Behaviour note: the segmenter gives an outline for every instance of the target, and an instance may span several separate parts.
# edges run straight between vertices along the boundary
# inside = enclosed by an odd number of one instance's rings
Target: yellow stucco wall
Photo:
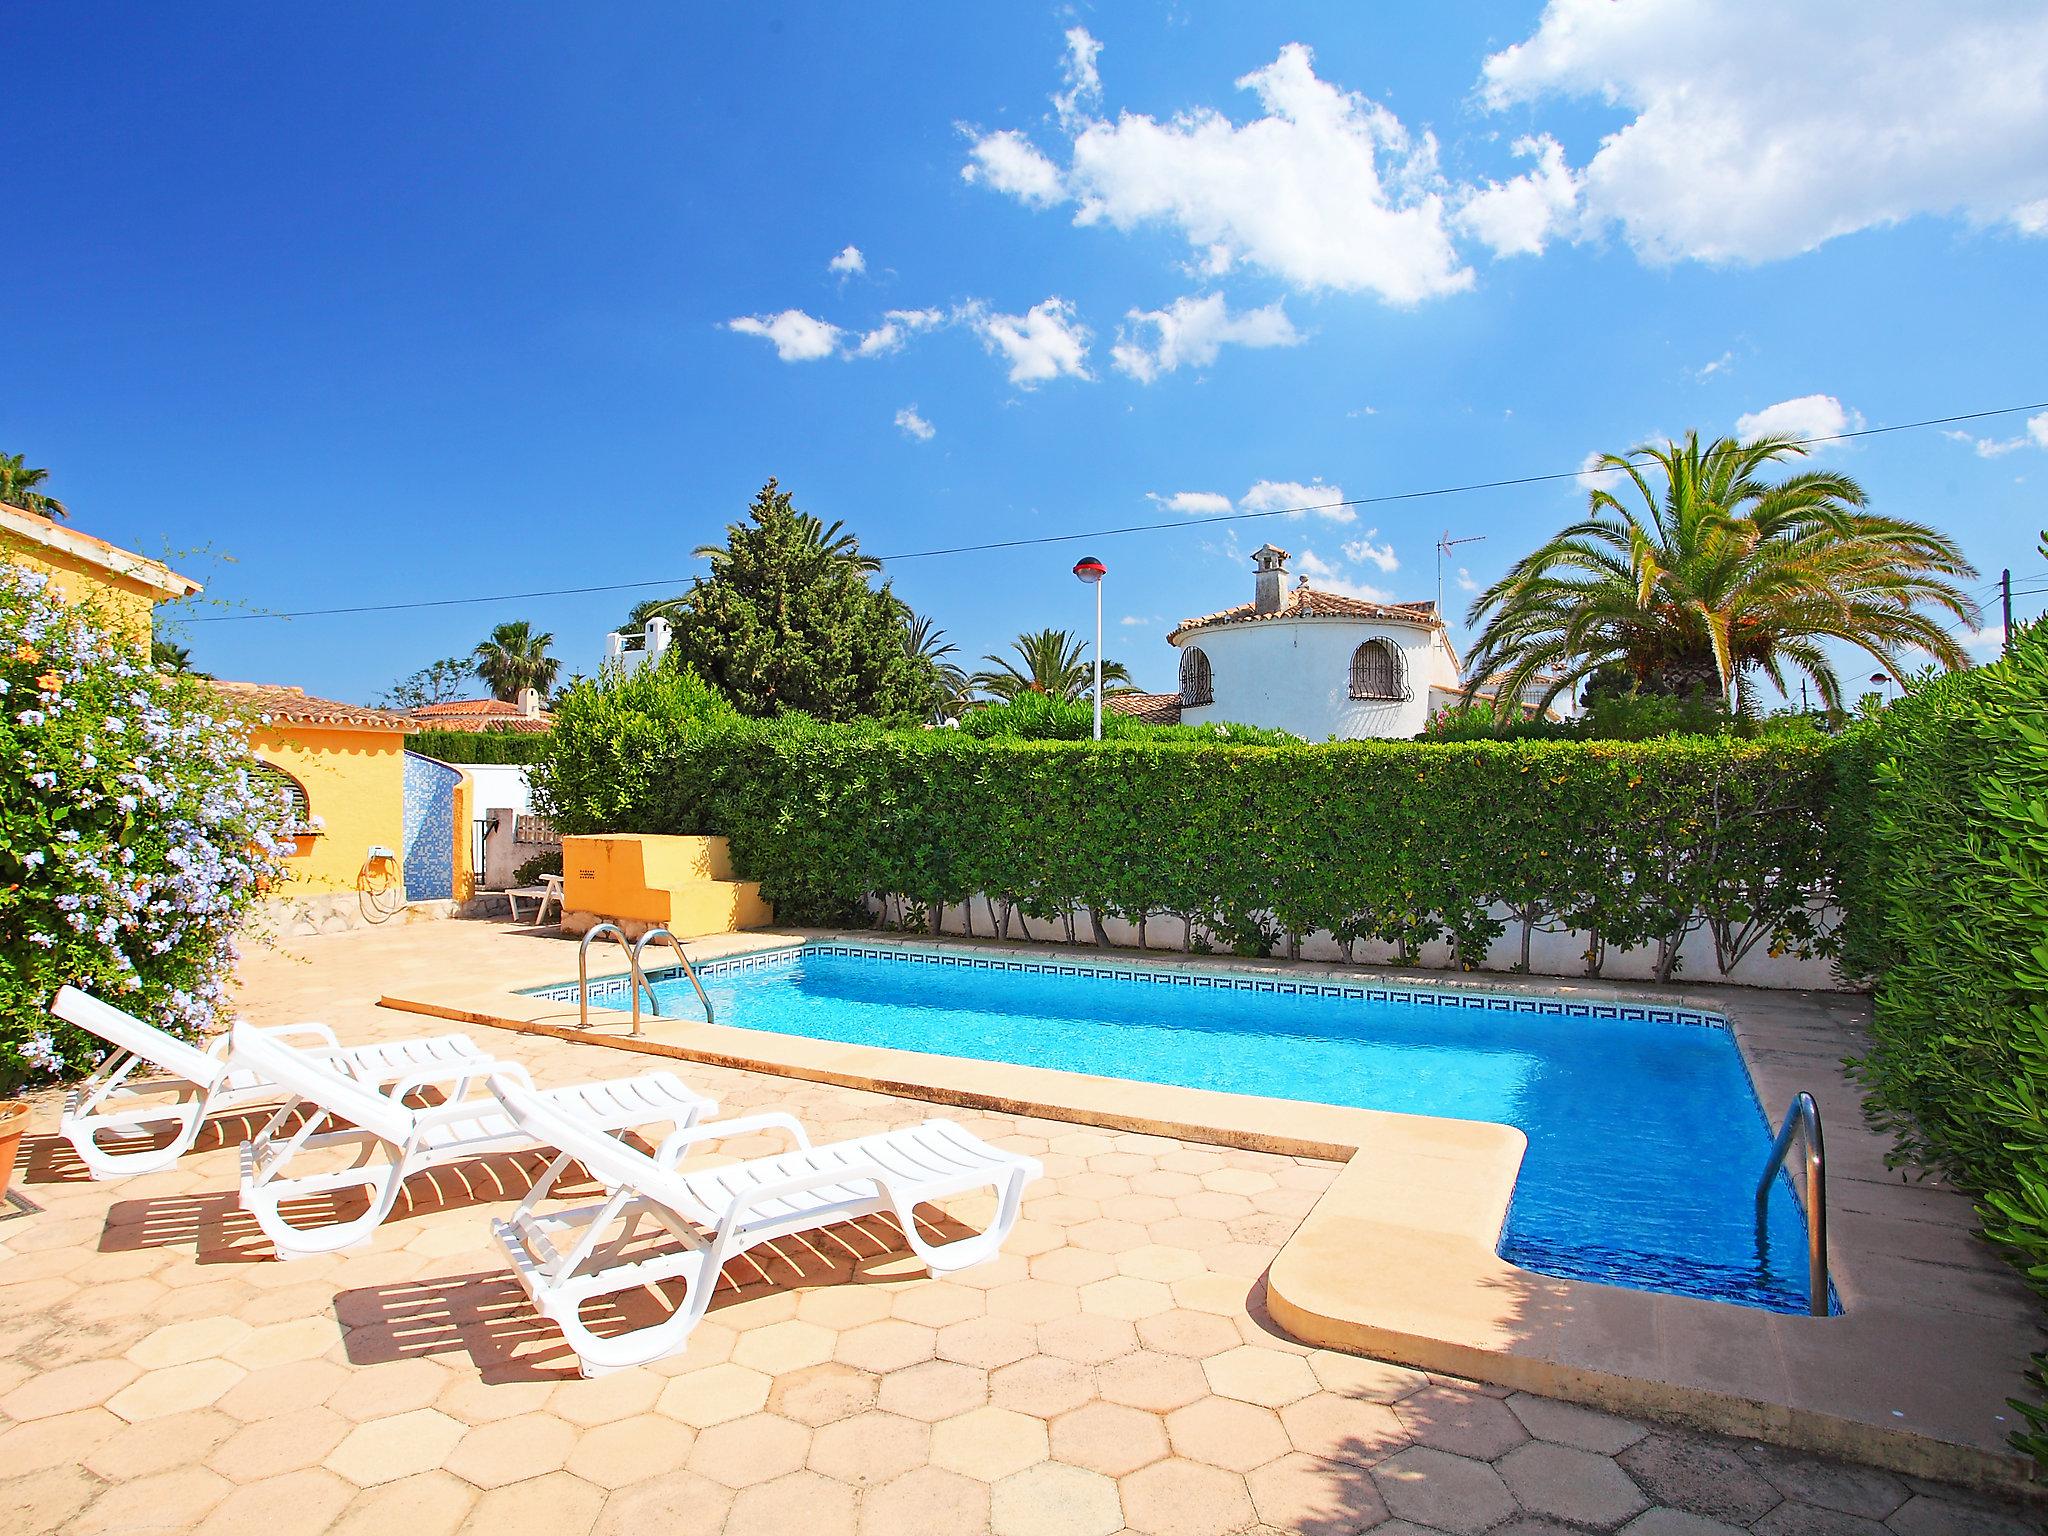
[[[252,736],[253,755],[291,775],[305,788],[310,813],[325,822],[322,832],[299,839],[297,854],[287,861],[297,893],[356,890],[358,874],[372,844],[403,852],[404,757],[402,732],[280,723],[257,731]],[[460,881],[467,842],[459,839],[458,877]],[[458,834],[465,826],[458,814]]]
[[[54,550],[0,537],[0,559],[49,574],[53,590],[70,604],[92,607],[107,626],[126,632],[146,647],[152,636],[152,616],[155,603],[163,599],[163,594],[120,574],[98,568]]]

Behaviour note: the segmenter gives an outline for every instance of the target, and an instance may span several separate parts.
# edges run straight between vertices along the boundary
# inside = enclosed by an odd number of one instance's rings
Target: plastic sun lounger
[[[774,1111],[678,1130],[652,1156],[606,1137],[568,1105],[494,1072],[488,1087],[530,1138],[557,1146],[561,1155],[510,1217],[491,1223],[517,1277],[539,1311],[560,1326],[587,1377],[658,1360],[681,1350],[706,1311],[725,1263],[757,1244],[875,1213],[892,1213],[916,1254],[934,1274],[958,1270],[994,1257],[1017,1220],[1024,1187],[1044,1171],[1037,1160],[992,1146],[944,1119],[817,1147],[790,1115]],[[589,1300],[683,1280],[684,1297],[668,1318],[630,1331],[599,1337],[582,1319]],[[998,1212],[986,1231],[935,1244],[921,1235],[911,1215],[916,1204],[990,1186],[998,1196]],[[787,1153],[686,1173],[678,1165],[688,1150],[709,1141],[771,1129],[786,1132],[795,1147]],[[604,1202],[542,1215],[537,1209],[572,1160],[608,1189]],[[621,1258],[644,1217],[652,1217],[683,1245],[636,1261]]]
[[[65,985],[50,1004],[51,1013],[108,1041],[115,1049],[80,1086],[69,1093],[58,1126],[96,1180],[154,1172],[169,1167],[194,1145],[205,1121],[213,1113],[276,1100],[283,1089],[230,1051],[225,1035],[203,1050],[80,990]],[[456,1060],[481,1061],[487,1059],[468,1037],[459,1033],[343,1048],[326,1024],[302,1023],[255,1030],[269,1040],[304,1040],[311,1052],[325,1056],[357,1082],[380,1086],[412,1073]],[[96,1139],[102,1132],[139,1133],[172,1126],[175,1134],[167,1145],[126,1152],[108,1149]],[[137,1079],[137,1071],[151,1068],[162,1075]]]
[[[553,1143],[537,1141],[487,1097],[468,1097],[472,1085],[489,1073],[494,1080],[516,1081],[537,1100],[568,1114],[608,1145],[605,1133],[670,1122],[684,1132],[718,1107],[666,1071],[537,1092],[528,1074],[516,1064],[471,1057],[428,1066],[403,1076],[382,1093],[341,1072],[321,1056],[236,1024],[233,1053],[293,1096],[242,1150],[240,1198],[283,1260],[334,1252],[368,1241],[394,1207],[406,1178],[427,1169],[497,1154],[533,1150]],[[352,1192],[366,1194],[369,1208],[349,1220],[310,1228],[293,1224],[282,1208],[310,1196]],[[285,1171],[301,1152],[352,1144],[358,1151],[353,1167],[289,1177]],[[427,1085],[450,1085],[448,1099],[426,1108],[404,1102]],[[294,1114],[303,1107],[308,1113],[294,1126]]]

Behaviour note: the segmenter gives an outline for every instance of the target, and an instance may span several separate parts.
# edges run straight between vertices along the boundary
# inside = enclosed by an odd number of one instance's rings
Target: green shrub
[[[562,848],[556,847],[537,853],[519,865],[512,875],[512,884],[516,887],[530,886],[536,883],[542,875],[561,875],[564,868]]]
[[[496,730],[477,732],[432,730],[409,733],[405,741],[406,750],[454,764],[531,764],[541,759],[545,750],[546,734]]]
[[[202,679],[159,673],[87,609],[65,606],[38,572],[0,563],[0,1087],[84,1071],[106,1050],[98,1038],[51,1019],[46,1004],[59,986],[69,982],[190,1040],[214,1025],[225,1002],[236,928],[265,888],[282,878],[280,839],[289,818],[284,798],[252,778],[247,726]]]
[[[1935,1168],[1980,1199],[1985,1231],[2042,1291],[2048,1292],[2048,625],[2018,632],[2010,655],[1996,664],[1915,685],[1901,701],[1850,728],[1839,755],[1838,818],[1844,830],[1845,966],[1876,976],[1871,1047],[1854,1065],[1876,1122],[1898,1138],[1899,1156]],[[2018,1443],[2048,1460],[2048,1410],[2020,1403],[2032,1427]]]
[[[976,739],[1092,741],[1093,737],[1093,706],[1091,700],[1064,700],[1045,693],[1026,691],[1013,700],[970,710],[961,718],[958,729]],[[1164,725],[1142,722],[1105,706],[1102,723],[1104,741],[1167,740],[1199,740],[1245,745],[1279,745],[1300,740],[1287,731],[1226,722],[1191,725]]]
[[[1833,891],[1821,813],[1830,786],[1825,747],[1693,738],[1638,744],[1558,742],[1362,743],[1241,747],[1161,735],[1103,742],[982,739],[954,730],[890,732],[796,720],[723,725],[691,719],[672,731],[614,699],[569,731],[559,716],[549,759],[535,771],[543,807],[564,834],[618,831],[727,834],[737,863],[789,921],[848,922],[879,896],[899,913],[960,905],[973,893],[990,898],[999,931],[1013,914],[1066,927],[1082,914],[1172,920],[1187,944],[1261,953],[1320,929],[1343,941],[1382,940],[1410,957],[1430,939],[1448,939],[1458,964],[1477,965],[1506,924],[1491,908],[1507,904],[1524,954],[1539,928],[1582,928],[1596,935],[1587,970],[1597,972],[1607,949],[1649,948],[1668,977],[1687,933],[1709,927],[1724,971],[1759,946],[1813,955],[1829,943],[1815,919]]]
[[[528,776],[534,807],[564,833],[627,829],[630,821],[644,821],[646,831],[692,828],[702,796],[681,765],[691,756],[685,749],[712,728],[738,731],[743,719],[723,696],[688,666],[660,666],[578,681],[560,697],[553,711],[554,723]]]

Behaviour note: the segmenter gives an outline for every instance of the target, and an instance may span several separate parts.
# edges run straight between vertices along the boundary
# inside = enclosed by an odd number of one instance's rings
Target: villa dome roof
[[[1317,589],[1304,583],[1288,592],[1277,610],[1261,613],[1253,602],[1244,603],[1210,614],[1182,620],[1166,637],[1170,644],[1195,631],[1240,624],[1290,620],[1321,619],[1362,620],[1432,629],[1443,628],[1434,600],[1406,603],[1380,602]]]

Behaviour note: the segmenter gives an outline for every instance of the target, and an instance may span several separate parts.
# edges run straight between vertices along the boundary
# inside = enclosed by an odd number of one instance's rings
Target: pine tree
[[[927,723],[938,706],[939,689],[935,665],[906,647],[905,611],[886,583],[876,589],[867,579],[878,563],[860,554],[855,537],[793,507],[792,498],[770,478],[747,511],[747,521],[730,525],[725,546],[707,546],[696,552],[711,562],[711,575],[695,581],[682,601],[671,654],[710,681],[744,714],[766,717],[796,710],[833,723],[869,718],[885,724]]]

